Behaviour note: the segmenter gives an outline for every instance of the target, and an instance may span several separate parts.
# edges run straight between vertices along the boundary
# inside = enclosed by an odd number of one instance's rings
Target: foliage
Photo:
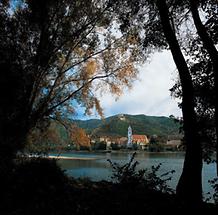
[[[137,162],[139,161],[134,161],[134,160],[136,153],[135,151],[132,156],[128,163],[121,165],[115,162],[112,162],[109,158],[108,160],[112,168],[113,173],[112,178],[112,179],[116,181],[119,185],[129,187],[135,187],[143,185],[144,186],[148,189],[149,189],[162,192],[173,193],[174,191],[167,185],[167,181],[171,180],[172,176],[171,176],[175,171],[173,170],[165,173],[161,175],[158,175],[158,171],[160,170],[161,164],[157,165],[156,167],[154,166],[151,167],[151,170],[146,169],[142,170],[137,170],[136,168],[139,163]]]
[[[137,143],[133,143],[132,146],[132,150],[138,150],[139,149],[139,145]]]
[[[11,153],[23,147],[28,132],[38,124],[50,117],[58,118],[65,113],[75,113],[75,103],[85,106],[87,115],[93,107],[102,116],[102,110],[95,92],[102,92],[107,89],[117,96],[121,95],[124,86],[130,87],[132,82],[136,78],[137,72],[134,62],[139,61],[144,57],[143,51],[148,53],[165,48],[170,48],[179,72],[182,89],[185,138],[188,147],[182,176],[178,187],[185,197],[184,200],[188,199],[192,201],[201,202],[201,149],[197,132],[193,92],[193,83],[189,73],[190,69],[181,51],[183,44],[181,34],[183,20],[190,16],[189,3],[198,1],[172,1],[166,0],[146,1],[140,0],[135,2],[129,0],[117,1],[85,1],[81,0],[77,1],[63,0],[59,1],[27,0],[11,11],[9,1],[0,2],[0,67],[1,73],[0,80],[1,104],[0,115],[1,121],[0,128],[1,132],[0,141],[1,146],[0,157],[7,156]],[[217,2],[213,0],[199,1],[205,14],[206,22],[211,20],[217,11]],[[217,24],[210,27],[215,29],[212,39],[217,37]],[[124,33],[122,39],[118,36],[120,32]],[[113,11],[119,12],[117,16],[113,16]],[[118,34],[113,34],[114,28],[118,30]],[[115,19],[118,24],[118,28],[113,24]],[[209,115],[210,119],[214,116]]]
[[[76,112],[77,104],[85,107],[86,114],[90,114],[92,110],[96,110],[102,117],[103,114],[98,95],[103,92],[108,91],[117,97],[121,95],[122,91],[125,87],[130,88],[132,83],[136,79],[138,71],[135,63],[141,61],[136,54],[137,44],[128,40],[130,35],[127,33],[121,36],[119,31],[114,24],[115,15],[114,17],[113,7],[116,8],[121,3],[109,0],[97,1],[99,0],[89,1],[81,0],[77,1],[65,0],[58,1],[28,0],[21,0],[17,6],[11,8],[9,3],[7,4],[0,3],[0,70],[2,71],[0,75],[1,96],[3,99],[1,103],[0,114],[1,121],[0,128],[3,132],[1,134],[0,139],[2,147],[2,156],[7,153],[15,154],[15,152],[23,147],[29,131],[38,125],[42,127],[45,121],[49,121],[50,118],[59,119],[66,115],[70,116]]]
[[[118,144],[114,143],[111,143],[111,149],[114,150],[120,150],[121,148]]]
[[[146,186],[150,187],[150,188],[158,191],[170,193],[174,193],[174,190],[167,185],[167,182],[172,179],[172,175],[175,171],[176,170],[172,170],[163,174],[159,175],[158,174],[159,169],[160,171],[161,163],[156,166],[152,166],[150,171],[147,170],[146,174],[145,175],[145,182]]]
[[[163,140],[163,138],[159,138],[157,135],[153,135],[150,137],[149,146],[149,151],[154,152],[158,152],[163,151],[163,143],[166,143],[167,140]]]
[[[149,136],[151,145],[153,140],[153,133],[162,135],[154,138],[159,142],[164,144],[167,140],[167,138],[176,139],[182,138],[180,133],[179,135],[179,123],[172,118],[164,117],[160,117],[140,115],[124,115],[125,121],[120,120],[118,115],[115,116],[109,117],[102,120],[101,119],[85,120],[70,120],[66,121],[62,120],[61,124],[53,119],[51,124],[48,128],[43,130],[37,129],[33,130],[32,134],[29,135],[27,145],[28,146],[24,147],[30,151],[40,152],[38,151],[46,152],[50,150],[67,150],[69,147],[72,148],[72,139],[71,137],[74,132],[77,138],[79,134],[87,136],[87,134],[94,139],[94,138],[102,135],[109,136],[126,136],[128,126],[131,125],[133,129],[134,133],[141,134],[145,134]],[[99,143],[94,143],[96,144],[92,144],[91,148],[95,150],[99,149],[104,150],[106,146]],[[88,138],[84,138],[84,145],[87,151],[90,147],[90,146],[87,139]],[[111,144],[112,149],[117,150],[124,147],[116,144]],[[157,143],[154,147],[152,144],[151,148],[156,148],[153,151],[163,150],[161,145],[157,147]],[[80,140],[78,139],[76,146],[81,147]],[[80,127],[84,132],[77,132]],[[74,127],[74,123],[75,123],[79,128]]]
[[[212,196],[212,197],[214,201],[214,203],[218,205],[218,178],[214,178],[213,180],[209,180],[209,182],[212,187],[214,191],[213,195]]]
[[[159,143],[155,144],[152,145],[151,143],[149,146],[149,151],[152,152],[160,152],[164,150],[164,148],[163,144]]]
[[[202,6],[203,16],[206,20],[206,22],[213,18],[212,17],[217,14],[217,2],[212,0],[206,1],[197,1],[193,0],[181,1],[158,0],[152,1],[140,1],[136,4],[137,10],[133,7],[133,5],[127,0],[127,5],[129,5],[129,9],[133,8],[132,12],[138,15],[134,21],[128,22],[125,26],[127,29],[133,25],[133,23],[138,21],[140,26],[143,26],[146,32],[143,32],[139,26],[139,31],[149,36],[149,32],[152,32],[152,36],[148,38],[145,44],[145,47],[152,45],[153,50],[156,49],[170,49],[175,63],[178,70],[181,87],[183,120],[184,138],[186,145],[186,153],[183,171],[177,187],[178,194],[184,201],[189,202],[196,201],[197,205],[202,199],[202,183],[201,179],[202,161],[202,156],[201,147],[199,143],[201,139],[198,132],[195,108],[195,97],[192,78],[190,74],[190,69],[188,66],[187,62],[190,56],[185,58],[183,52],[185,38],[191,39],[196,36],[195,28],[196,26],[199,34],[198,25],[197,27],[193,13],[193,4],[198,14],[198,5]],[[190,33],[187,38],[185,34],[186,31]],[[191,27],[194,19],[195,27]],[[125,25],[125,19],[121,19]],[[190,188],[195,191],[191,193]],[[217,61],[217,55],[216,57],[216,63]],[[210,9],[208,10],[208,5]]]
[[[85,131],[81,128],[76,127],[78,126],[72,125],[71,128],[71,132],[70,136],[73,143],[74,144],[75,144],[77,149],[78,149],[79,151],[80,147],[89,149],[89,150],[91,149],[90,138],[86,135]]]
[[[108,160],[112,168],[113,173],[112,178],[113,179],[118,183],[122,185],[126,185],[130,186],[131,185],[136,186],[140,183],[142,183],[144,178],[145,170],[142,170],[136,171],[136,166],[139,164],[138,161],[134,161],[134,158],[136,154],[134,152],[131,158],[127,164],[121,165],[115,162],[113,163],[109,158]]]
[[[43,129],[38,128],[32,129],[27,138],[27,141],[24,150],[25,152],[42,154],[46,154],[51,151],[59,151],[65,149],[67,149],[70,142],[66,131],[64,127],[54,122],[52,122],[49,126]]]
[[[198,132],[200,136],[200,140],[203,147],[203,155],[204,159],[208,162],[211,160],[213,152],[215,149],[216,136],[215,133],[215,100],[216,96],[214,80],[214,71],[212,63],[208,53],[205,49],[201,39],[198,34],[191,34],[194,36],[190,36],[191,32],[191,28],[185,32],[187,36],[183,47],[185,56],[187,57],[187,63],[190,69],[194,89],[195,103],[195,109],[197,116],[198,125],[197,126]],[[206,27],[207,32],[213,39],[214,44],[217,44],[218,41],[216,35],[217,21],[218,17],[214,10],[214,6],[212,2],[206,1],[198,6],[203,9],[205,17],[207,20],[204,24],[205,29]],[[182,94],[181,88],[181,84],[178,79],[175,85],[171,89],[172,95],[177,98],[181,98]],[[187,18],[184,22],[189,22],[191,18]]]
[[[73,214],[78,215],[83,215],[94,214],[98,215],[117,214],[127,214],[132,213],[139,214],[143,211],[147,214],[165,214],[174,215],[176,210],[178,215],[190,212],[190,208],[186,209],[182,205],[178,205],[174,195],[163,194],[155,191],[149,191],[143,187],[138,187],[139,189],[132,187],[122,189],[118,189],[117,184],[105,181],[93,182],[87,178],[83,179],[75,179],[67,177],[56,163],[55,160],[38,159],[19,161],[13,172],[13,176],[10,177],[6,189],[1,189],[1,194],[5,197],[2,198],[0,208],[4,215],[12,215],[29,214],[34,215],[47,213],[45,214],[60,215],[58,214],[69,215]],[[216,214],[217,208],[210,204],[205,204],[204,207],[197,207],[206,214]],[[191,212],[196,214],[196,207]]]
[[[96,141],[96,142],[92,144],[92,149],[95,150],[106,150],[106,143],[103,141]]]
[[[16,163],[13,173],[8,183],[9,187],[7,189],[5,193],[3,193],[4,199],[1,206],[1,210],[4,211],[4,214],[39,214],[43,213],[52,214],[75,214],[75,209],[73,206],[75,199],[74,195],[72,195],[73,191],[72,186],[72,182],[70,178],[68,178],[57,164],[55,160],[51,160],[40,158],[20,158]]]

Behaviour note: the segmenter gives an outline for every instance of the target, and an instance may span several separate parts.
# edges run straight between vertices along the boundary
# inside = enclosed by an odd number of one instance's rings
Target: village
[[[103,136],[92,138],[90,138],[90,146],[92,150],[104,150],[108,151],[115,150],[132,150],[153,151],[158,151],[156,152],[163,151],[179,151],[183,150],[182,141],[179,139],[172,139],[172,136],[168,139],[161,138],[156,135],[149,136],[145,134],[134,134],[130,125],[127,132],[127,136],[120,137],[108,136]],[[81,148],[79,149],[83,149],[83,147]]]

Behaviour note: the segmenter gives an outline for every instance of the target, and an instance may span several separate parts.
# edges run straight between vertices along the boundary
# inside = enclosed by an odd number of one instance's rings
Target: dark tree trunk
[[[1,99],[0,104],[0,168],[2,168],[1,174],[4,170],[9,172],[18,151],[23,149],[28,134],[33,125],[28,109],[29,93],[29,89],[31,85],[32,81],[25,81],[24,74],[23,70],[18,66],[14,66],[9,63],[8,59],[4,59],[4,57],[2,57],[4,63],[0,64],[1,71],[0,78],[0,95]]]
[[[165,0],[157,0],[157,6],[162,25],[163,30],[167,41],[169,45],[173,58],[178,70],[180,78],[182,89],[182,108],[184,124],[184,137],[186,144],[186,151],[183,169],[183,171],[177,186],[177,194],[178,198],[188,204],[196,205],[202,202],[202,179],[201,175],[202,171],[202,152],[198,134],[196,128],[196,115],[194,109],[194,97],[192,81],[190,73],[187,65],[179,45],[175,34],[170,23],[169,17],[169,13],[167,5]]]
[[[23,149],[25,144],[26,140],[29,130],[28,126],[28,122],[23,116],[17,118],[12,120],[6,120],[2,121],[1,129],[0,142],[0,149],[1,147],[0,154],[0,160],[2,164],[4,163],[7,165],[8,162],[13,162],[14,157],[15,158],[18,151]],[[8,114],[9,117],[12,114]]]
[[[217,166],[216,164],[217,172],[217,177],[218,175],[218,94],[217,96],[218,88],[218,52],[215,46],[213,41],[210,36],[209,36],[205,27],[202,23],[198,12],[198,8],[197,1],[195,0],[190,0],[190,7],[192,15],[197,32],[201,39],[203,43],[204,48],[206,49],[210,57],[213,67],[214,74],[215,90],[216,95],[215,98],[215,118],[216,138],[216,160]]]

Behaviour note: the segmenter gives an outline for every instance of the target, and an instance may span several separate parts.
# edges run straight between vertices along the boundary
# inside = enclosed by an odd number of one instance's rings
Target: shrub
[[[174,193],[174,190],[168,186],[167,182],[171,180],[172,179],[172,175],[175,171],[176,170],[172,170],[160,175],[158,173],[162,164],[160,162],[157,166],[153,166],[152,165],[151,170],[146,169],[145,171],[145,175],[144,180],[146,187],[147,187],[154,190],[164,192],[170,193]]]
[[[158,191],[170,193],[174,193],[174,190],[167,185],[167,182],[172,179],[172,174],[176,171],[174,170],[170,171],[160,175],[158,173],[160,169],[161,165],[161,163],[156,166],[152,166],[151,169],[152,170],[146,169],[137,170],[136,168],[139,163],[138,161],[134,161],[134,160],[136,153],[135,151],[132,156],[129,162],[123,165],[113,162],[109,159],[108,160],[112,168],[113,176],[112,174],[112,179],[119,184],[131,187],[136,186],[144,186],[146,189]]]
[[[112,143],[111,146],[112,150],[120,150],[121,147],[117,144],[116,143]]]
[[[215,179],[209,180],[209,182],[211,185],[214,191],[213,196],[206,200],[209,200],[213,199],[215,204],[217,204],[218,206],[218,178],[213,178]]]
[[[97,142],[92,145],[92,149],[95,150],[106,150],[106,143],[102,141],[101,142]]]
[[[123,165],[121,165],[115,162],[112,162],[109,158],[108,160],[112,168],[113,173],[112,178],[114,180],[118,183],[122,185],[137,185],[138,183],[142,183],[142,182],[144,178],[145,170],[136,170],[136,166],[139,164],[138,161],[134,161],[134,158],[136,154],[134,152],[129,162]]]
[[[74,201],[74,196],[70,193],[73,192],[71,187],[72,180],[66,176],[61,168],[57,165],[56,160],[52,160],[41,158],[24,158],[18,160],[11,181],[11,185],[8,191],[10,194],[10,198],[8,198],[8,205],[5,205],[5,211],[8,211],[8,214],[17,214],[41,214],[42,212],[46,214],[68,214],[72,213],[73,208],[72,205]]]

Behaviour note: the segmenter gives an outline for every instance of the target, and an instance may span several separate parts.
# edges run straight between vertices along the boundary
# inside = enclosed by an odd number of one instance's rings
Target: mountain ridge
[[[179,122],[176,122],[176,120],[170,117],[162,116],[150,116],[142,114],[133,115],[127,114],[119,114],[111,116],[102,119],[98,119],[78,120],[74,120],[78,127],[85,129],[88,134],[96,136],[127,136],[127,130],[129,125],[131,126],[134,134],[145,134],[149,136],[153,135],[164,136],[174,135],[175,136],[182,136],[179,132],[180,126]]]

